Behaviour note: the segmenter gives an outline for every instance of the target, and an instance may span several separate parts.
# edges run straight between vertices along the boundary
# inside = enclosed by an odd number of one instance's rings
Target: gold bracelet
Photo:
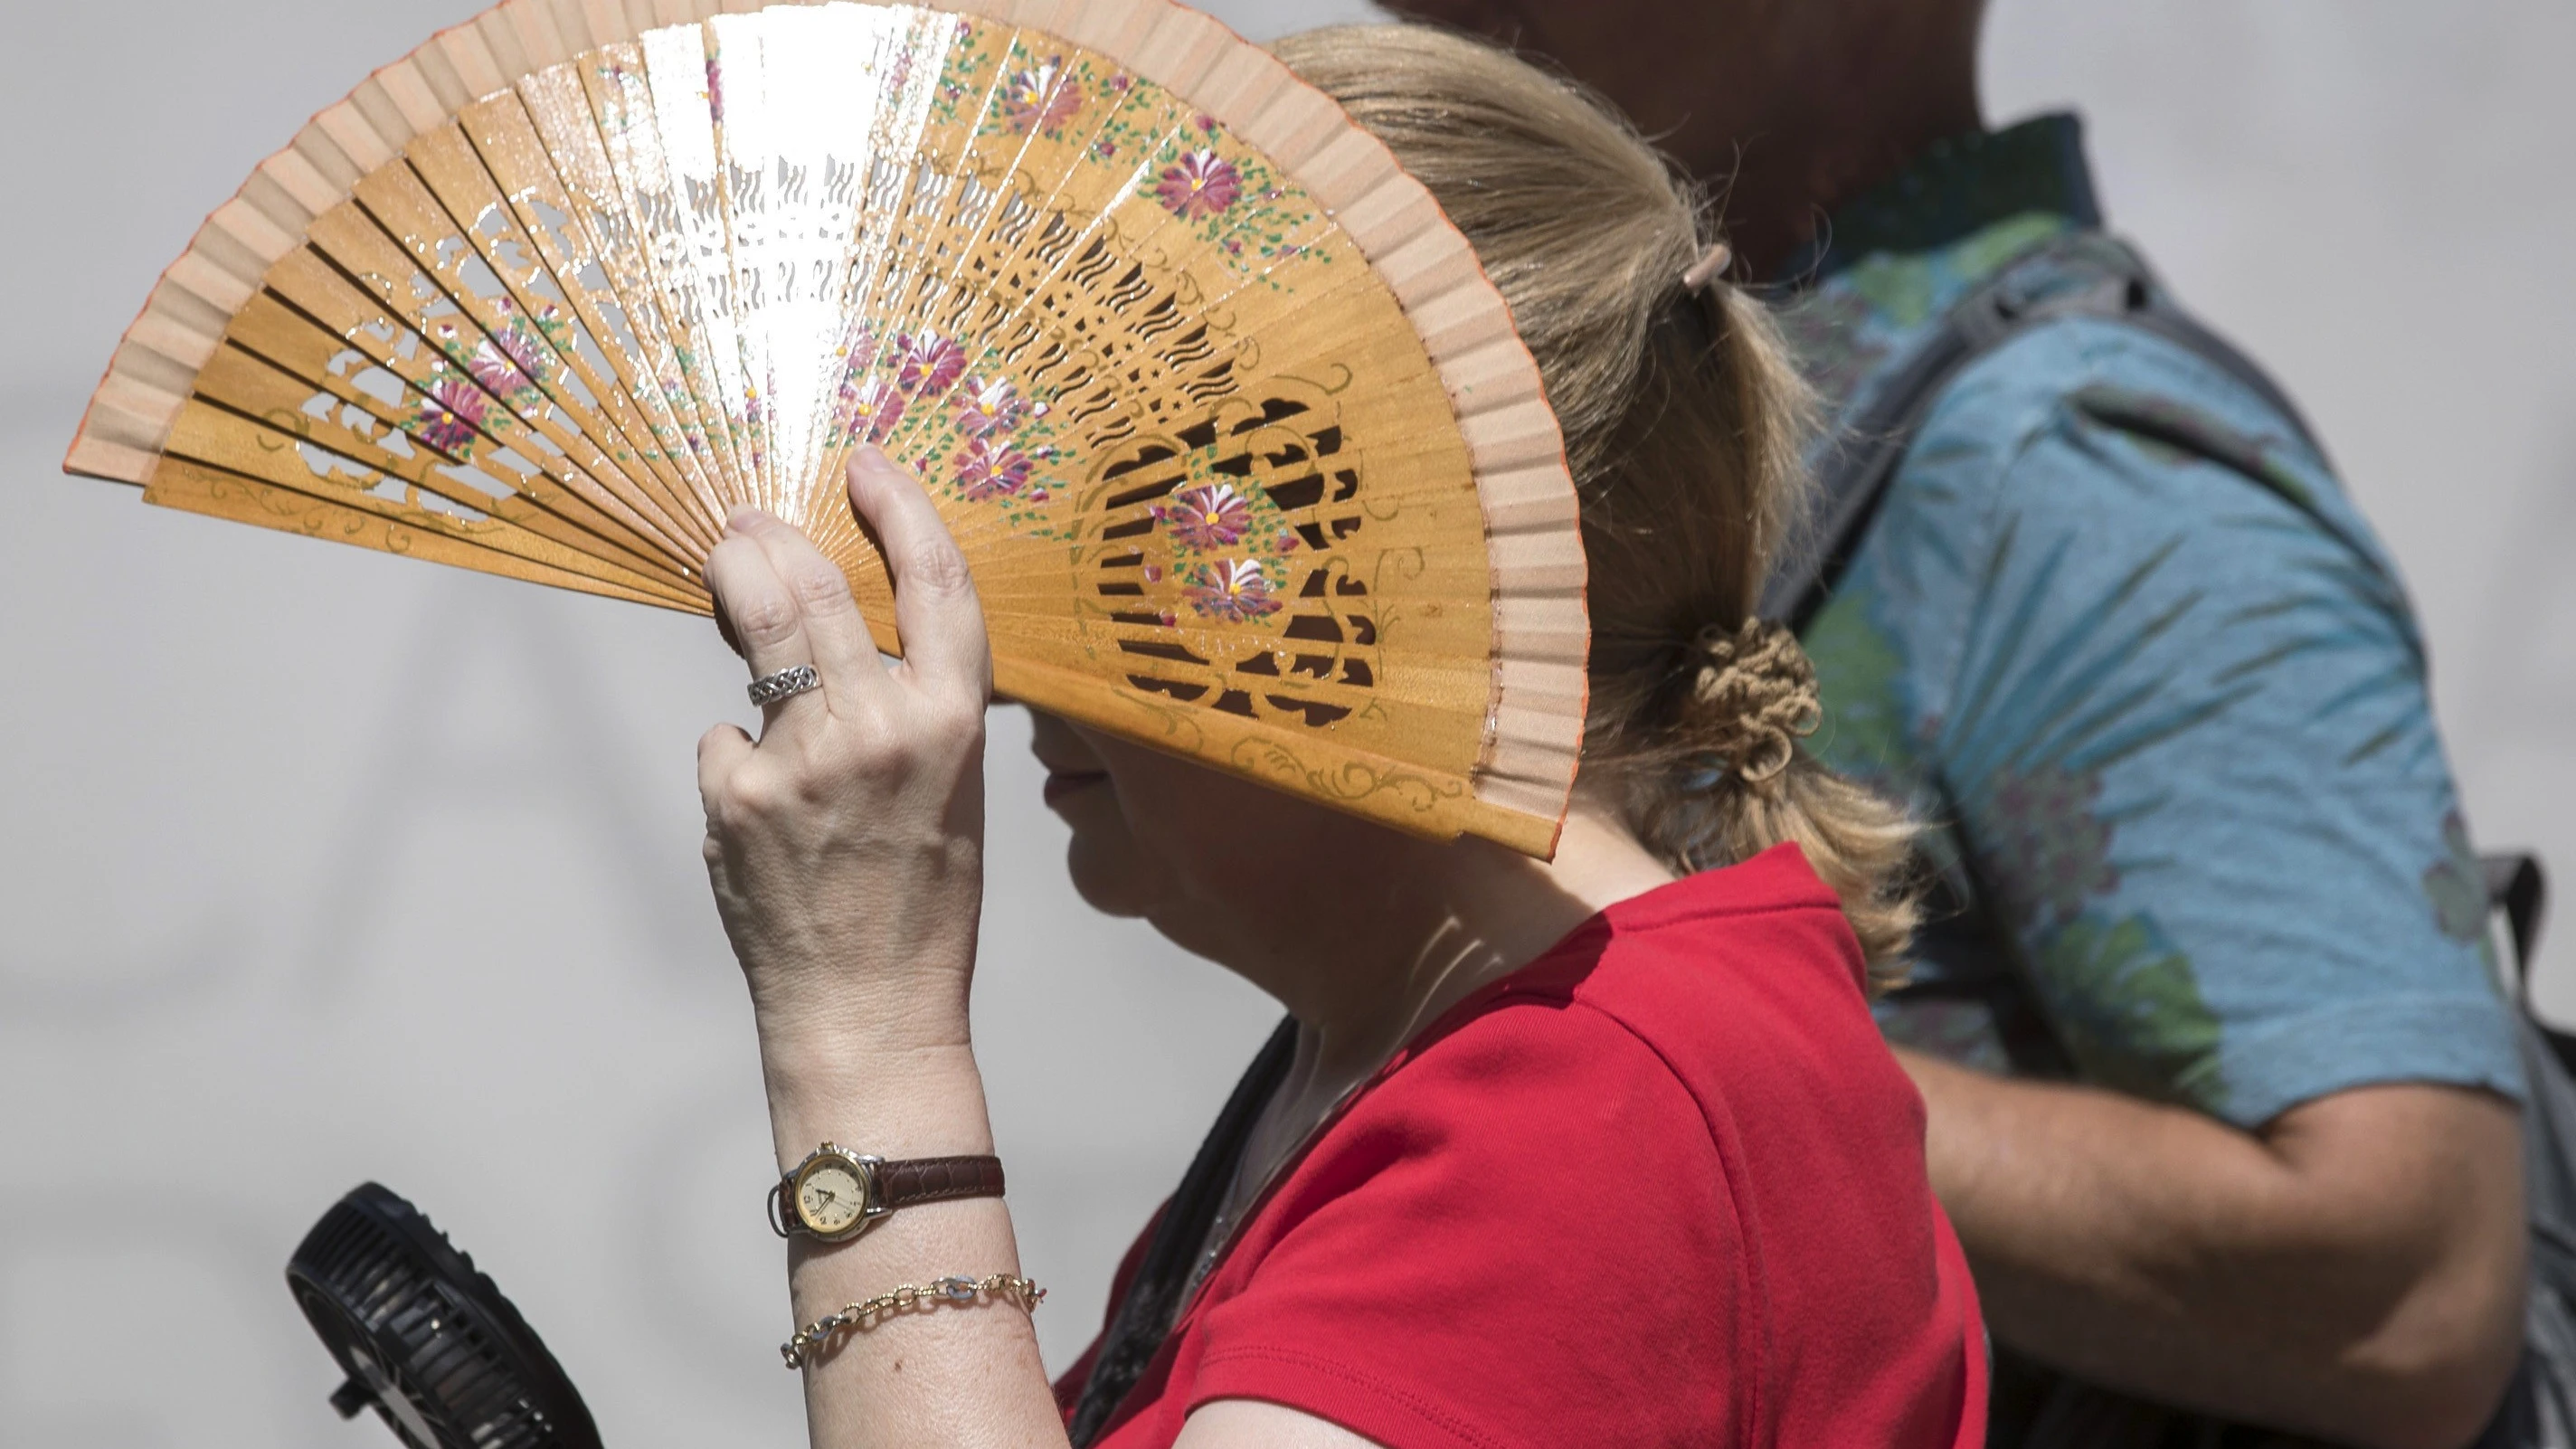
[[[942,1278],[925,1287],[906,1284],[863,1302],[850,1304],[800,1330],[780,1349],[787,1368],[794,1371],[812,1360],[827,1341],[846,1331],[873,1326],[870,1321],[908,1312],[923,1312],[943,1304],[964,1307],[988,1300],[1010,1301],[1032,1314],[1047,1292],[1026,1277],[997,1274],[978,1280],[955,1276]]]

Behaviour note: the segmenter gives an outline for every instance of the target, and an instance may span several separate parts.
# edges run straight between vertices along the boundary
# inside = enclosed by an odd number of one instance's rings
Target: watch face
[[[867,1185],[858,1166],[850,1162],[826,1157],[813,1163],[798,1177],[795,1187],[795,1204],[799,1220],[813,1233],[829,1236],[849,1232],[860,1223],[867,1205]]]

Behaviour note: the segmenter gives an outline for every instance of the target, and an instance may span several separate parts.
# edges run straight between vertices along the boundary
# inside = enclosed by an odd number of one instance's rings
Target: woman
[[[1896,813],[1826,773],[1796,746],[1814,718],[1813,682],[1792,642],[1747,621],[1766,551],[1793,510],[1799,393],[1760,312],[1691,265],[1708,254],[1696,210],[1650,148],[1582,96],[1501,53],[1432,31],[1378,26],[1295,37],[1279,54],[1389,144],[1474,244],[1539,363],[1582,491],[1594,634],[1585,770],[1556,860],[1542,865],[1473,839],[1436,846],[1044,716],[1035,736],[1085,899],[1154,926],[1277,996],[1291,1015],[1163,1219],[1122,1270],[1111,1335],[1048,1394],[1005,1207],[943,1165],[936,1197],[837,1245],[799,1235],[790,1267],[814,1442],[837,1446],[1098,1443],[1122,1449],[1629,1444],[1966,1445],[1982,1442],[1984,1359],[1972,1288],[1924,1179],[1920,1105],[1875,1035],[1867,975],[1901,948],[1913,911],[1895,877],[1909,834]],[[981,724],[991,667],[971,579],[927,499],[876,452],[852,465],[849,491],[892,562],[907,659],[883,667],[837,574],[792,528],[743,513],[708,568],[724,617],[757,677],[810,663],[823,687],[772,706],[760,741],[723,726],[700,746],[712,882],[752,991],[782,1172],[781,1221],[835,1210],[818,1142],[900,1159],[989,1154],[990,1134],[966,1020],[981,884]],[[893,1309],[826,1317],[902,1285],[930,1284]]]

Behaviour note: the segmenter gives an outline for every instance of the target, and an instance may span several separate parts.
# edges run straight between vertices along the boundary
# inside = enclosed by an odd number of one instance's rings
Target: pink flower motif
[[[709,57],[706,62],[705,71],[707,93],[712,119],[716,124],[723,124],[724,110],[720,67],[717,58]]]
[[[971,438],[957,451],[955,476],[963,497],[969,501],[982,501],[1019,492],[1029,480],[1032,466],[1029,460],[1006,441],[995,438]]]
[[[1165,525],[1176,545],[1195,550],[1210,550],[1231,547],[1242,539],[1250,525],[1250,503],[1229,484],[1217,483],[1191,489],[1179,494],[1172,503],[1155,507],[1152,514]]]
[[[1219,123],[1211,114],[1201,112],[1194,117],[1196,126],[1205,134],[1213,136],[1217,130]]]
[[[1110,88],[1122,92],[1129,90],[1133,83],[1133,78],[1123,72],[1113,76],[1108,83]]]
[[[470,448],[487,413],[490,399],[467,380],[450,376],[432,382],[417,405],[412,432],[419,441],[440,452],[458,456]]]
[[[1199,565],[1187,575],[1182,589],[1185,600],[1202,616],[1240,623],[1266,616],[1279,610],[1281,603],[1272,596],[1269,578],[1259,563],[1249,559],[1222,559]]]
[[[1241,192],[1241,180],[1235,165],[1207,149],[1183,155],[1175,165],[1163,169],[1155,189],[1155,197],[1169,210],[1184,220],[1221,214],[1234,204]]]
[[[1030,410],[1007,378],[995,377],[988,380],[970,377],[965,380],[954,422],[959,432],[978,438],[998,433],[1005,434],[1016,428]]]
[[[1095,144],[1093,151],[1096,156],[1103,160],[1111,160],[1116,156],[1118,148],[1115,143],[1106,139],[1102,139]]]
[[[925,331],[913,334],[900,334],[896,339],[898,384],[909,393],[931,398],[944,394],[962,373],[965,359],[962,350],[957,343],[934,332]]]
[[[1084,99],[1080,88],[1061,73],[1061,60],[1051,59],[1044,64],[1019,71],[1006,80],[1002,95],[1002,115],[1015,132],[1057,129],[1078,112]]]
[[[865,372],[875,361],[879,348],[878,340],[871,327],[863,323],[854,326],[848,336],[848,341],[842,352],[845,362],[845,377],[852,379]]]
[[[844,383],[842,397],[845,428],[855,441],[883,442],[901,420],[906,404],[905,395],[883,378],[870,377],[862,381]]]
[[[527,329],[514,323],[480,343],[466,364],[468,372],[489,391],[509,398],[535,390],[544,373],[544,357],[537,338]]]

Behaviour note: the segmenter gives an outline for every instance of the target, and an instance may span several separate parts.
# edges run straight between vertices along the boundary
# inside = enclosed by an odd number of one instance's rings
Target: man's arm
[[[2094,1382],[2190,1408],[2379,1449],[2458,1449],[2481,1430],[2514,1368],[2520,1345],[2526,1238],[2517,1112],[2489,1092],[2416,1084],[2351,1089],[2293,1107],[2253,1134],[2197,1113],[2079,1086],[1999,1079],[1900,1050],[1929,1107],[1928,1152],[1933,1184],[1971,1256],[1992,1333],[2026,1354]]]
[[[1997,1338],[2045,1362],[2151,1399],[2373,1446],[2456,1446],[2474,1435],[2513,1364],[2523,1245],[2512,1013],[2491,982],[2478,866],[2432,718],[2419,641],[2394,573],[2324,465],[2261,400],[2198,358],[2107,322],[2043,326],[1969,371],[1932,416],[1840,598],[1841,628],[1908,666],[1878,735],[1927,772],[1928,809],[1961,853],[1956,881],[1996,928],[2030,1012],[1997,1018],[1994,1045],[2046,1036],[2091,1089],[1994,1078],[1908,1059],[1929,1103],[1932,1177],[1976,1264]],[[1844,646],[1843,676],[1866,687],[1871,650]],[[1928,1046],[1958,1017],[1913,1016]],[[1836,723],[1865,738],[1868,715]]]

